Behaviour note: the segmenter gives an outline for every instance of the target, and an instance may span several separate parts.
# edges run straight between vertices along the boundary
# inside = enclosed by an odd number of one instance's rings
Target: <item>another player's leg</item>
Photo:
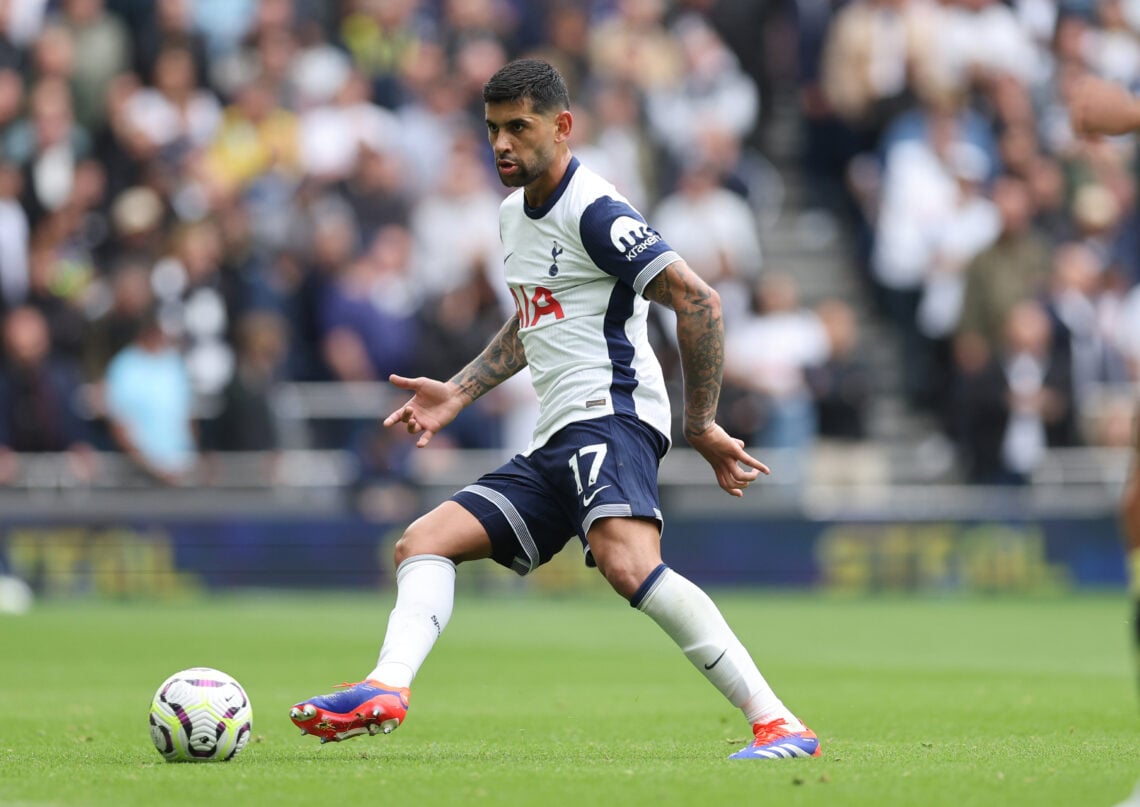
[[[818,737],[791,713],[769,686],[749,654],[725,620],[715,603],[696,585],[667,567],[661,560],[659,531],[656,522],[626,518],[612,518],[596,521],[589,533],[590,550],[601,571],[617,592],[628,599],[631,605],[651,617],[678,645],[693,665],[735,706],[741,710],[753,730],[755,741],[731,757],[738,759],[766,759],[817,756],[821,753]]]
[[[1133,461],[1133,466],[1122,495],[1120,509],[1121,526],[1126,541],[1130,590],[1133,610],[1133,632],[1138,670],[1140,670],[1140,446],[1137,446],[1137,451]],[[1135,428],[1140,432],[1140,418]]]
[[[389,618],[385,637],[376,666],[362,682],[347,685],[340,691],[311,698],[293,706],[289,716],[304,733],[318,736],[322,742],[338,741],[365,734],[391,733],[403,722],[409,706],[411,682],[449,620],[453,606],[456,563],[490,556],[490,541],[479,522],[458,504],[448,501],[413,523],[396,545],[397,599]]]

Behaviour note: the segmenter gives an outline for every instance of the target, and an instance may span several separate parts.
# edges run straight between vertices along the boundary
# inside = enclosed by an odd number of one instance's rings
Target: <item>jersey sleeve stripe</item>
[[[658,256],[654,260],[638,273],[634,280],[633,288],[639,295],[643,294],[646,287],[652,279],[669,265],[682,259],[675,251],[668,251]]]

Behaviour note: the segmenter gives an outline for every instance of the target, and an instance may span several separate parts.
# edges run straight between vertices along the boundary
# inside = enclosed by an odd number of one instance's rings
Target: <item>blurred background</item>
[[[1126,578],[1114,507],[1129,463],[1140,363],[1140,228],[1134,139],[1077,140],[1066,115],[1073,80],[1088,70],[1140,89],[1140,2],[1128,0],[282,0],[0,0],[0,572],[20,577],[42,596],[173,597],[230,587],[374,588],[390,579],[390,543],[408,521],[526,445],[537,407],[525,373],[481,399],[424,450],[378,421],[404,399],[384,382],[390,372],[447,378],[476,354],[513,311],[504,287],[496,208],[503,197],[484,135],[481,86],[507,59],[531,55],[554,62],[572,90],[575,155],[612,181],[724,299],[727,334],[726,379],[719,420],[774,469],[743,501],[728,500],[678,433],[661,475],[669,562],[703,584],[798,586],[834,591],[1033,591],[1122,586]],[[570,554],[524,584],[558,590],[601,584]],[[652,331],[679,414],[681,381],[670,322],[655,309]],[[509,572],[471,571],[483,586],[522,586]]]

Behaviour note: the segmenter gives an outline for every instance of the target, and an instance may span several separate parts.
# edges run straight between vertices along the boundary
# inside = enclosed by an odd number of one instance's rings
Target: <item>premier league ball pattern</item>
[[[175,673],[161,684],[152,701],[149,720],[151,737],[157,749],[167,761],[225,761],[233,758],[247,744],[252,728],[252,711],[250,701],[240,684],[231,676],[212,668],[198,667]]]

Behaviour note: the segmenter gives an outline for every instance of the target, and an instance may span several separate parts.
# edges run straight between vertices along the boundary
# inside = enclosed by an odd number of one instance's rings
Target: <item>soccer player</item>
[[[1119,135],[1140,130],[1140,100],[1125,88],[1112,82],[1089,75],[1081,78],[1074,89],[1071,105],[1071,122],[1075,133],[1082,136]],[[1131,470],[1123,491],[1120,504],[1121,526],[1127,546],[1130,589],[1134,604],[1134,638],[1137,654],[1140,659],[1140,407],[1134,422],[1134,452]],[[1140,783],[1131,796],[1117,807],[1140,807]]]
[[[1074,90],[1071,105],[1071,120],[1074,131],[1082,136],[1119,135],[1140,130],[1140,100],[1127,89],[1117,84],[1088,74],[1079,80]],[[1136,647],[1140,655],[1140,408],[1136,420],[1135,452],[1131,472],[1123,491],[1120,508],[1121,524],[1128,549],[1128,565],[1135,608],[1134,624]]]
[[[721,488],[737,497],[768,468],[714,422],[725,355],[720,300],[610,184],[579,163],[568,147],[573,121],[563,77],[543,60],[523,59],[506,64],[484,85],[486,127],[501,182],[518,189],[502,202],[500,217],[506,277],[517,311],[481,353],[449,381],[391,376],[391,382],[413,396],[383,421],[387,427],[403,423],[422,448],[466,406],[528,365],[540,400],[540,414],[529,448],[412,523],[395,545],[397,596],[376,666],[361,684],[295,704],[290,713],[295,725],[325,742],[395,730],[407,714],[410,684],[451,616],[457,563],[489,558],[524,575],[544,564],[577,534],[588,565],[596,566],[616,592],[657,623],[679,646],[688,659],[749,720],[755,740],[732,758],[757,759],[818,756],[820,740],[781,703],[710,597],[661,561],[657,469],[669,445],[670,411],[660,367],[647,339],[647,312],[651,300],[674,310],[684,378],[684,436],[710,464]]]

